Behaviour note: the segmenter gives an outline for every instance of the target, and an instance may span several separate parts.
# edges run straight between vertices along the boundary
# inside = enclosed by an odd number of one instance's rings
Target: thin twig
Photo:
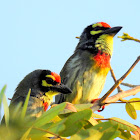
[[[120,41],[132,40],[140,43],[140,40],[130,36],[128,33],[123,33],[123,35],[122,36],[118,36],[118,38],[122,38],[122,40]]]
[[[60,136],[54,133],[47,130],[41,129],[42,128],[33,127],[33,129],[34,129],[48,133],[53,135],[57,137],[58,138],[62,139],[63,140]]]
[[[116,88],[121,84],[124,79],[128,76],[136,65],[139,61],[140,59],[140,55],[133,64],[123,76],[118,80],[116,82],[110,89],[100,100],[101,103],[104,103],[106,99],[115,89]]]
[[[104,104],[108,104],[121,103],[129,103],[140,102],[140,100],[138,101],[126,101],[116,102],[112,102],[106,103]]]
[[[134,85],[127,83],[121,83],[121,85],[126,86],[132,88],[139,86],[140,86],[140,85]]]
[[[97,119],[95,119],[96,121],[101,120],[110,120],[110,118],[105,118],[107,119],[101,118]]]
[[[111,75],[115,83],[117,82],[117,80],[115,76],[114,72],[111,66],[110,65],[110,69]],[[120,92],[123,91],[120,87],[119,85],[117,88],[119,93]]]

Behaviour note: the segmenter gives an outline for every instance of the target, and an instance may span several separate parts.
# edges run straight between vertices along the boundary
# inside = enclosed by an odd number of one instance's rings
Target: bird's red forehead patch
[[[59,75],[56,73],[55,72],[51,72],[51,74],[55,79],[56,82],[61,83],[61,79],[60,75]]]
[[[111,28],[112,27],[108,24],[104,22],[99,22],[102,26],[107,28]]]

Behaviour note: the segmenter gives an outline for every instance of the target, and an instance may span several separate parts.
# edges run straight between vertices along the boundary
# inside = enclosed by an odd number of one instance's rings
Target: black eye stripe
[[[110,29],[108,28],[98,26],[92,29],[95,31],[102,30]]]
[[[97,26],[93,28],[91,24],[90,26],[87,27],[84,31],[88,33],[90,33],[90,31],[94,31],[103,30],[110,29],[107,27],[103,27]]]
[[[94,36],[94,40],[96,40],[96,38],[98,38],[98,37],[100,34],[101,33],[97,34],[93,35],[95,36],[91,35],[91,31],[96,31],[103,30],[101,31],[109,29],[108,27],[103,27],[97,26],[93,28],[92,25],[89,25],[88,27],[84,29],[83,34],[83,35],[86,34],[87,39],[92,39]]]
[[[48,84],[56,85],[58,83],[52,79],[53,78],[47,77],[45,78],[47,79],[45,79]]]

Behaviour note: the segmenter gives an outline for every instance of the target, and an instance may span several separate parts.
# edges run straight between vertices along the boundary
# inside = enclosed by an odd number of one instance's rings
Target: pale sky
[[[55,72],[59,73],[61,69],[66,61],[73,53],[78,41],[75,37],[80,35],[85,27],[93,23],[102,21],[108,23],[111,27],[116,26],[123,26],[122,30],[115,36],[114,41],[114,47],[113,56],[111,62],[112,67],[118,80],[128,69],[140,54],[140,44],[132,41],[121,42],[121,39],[117,38],[117,36],[121,36],[125,32],[134,37],[140,39],[140,1],[138,0],[131,1],[125,0],[119,0],[115,1],[111,0],[99,0],[101,1],[88,0],[84,1],[80,0],[75,1],[75,0],[68,1],[64,0],[55,1],[55,0],[48,1],[48,0],[3,0],[5,1],[0,0],[0,50],[1,48],[0,63],[1,68],[0,71],[0,90],[4,84],[7,84],[7,88],[6,93],[7,98],[11,98],[17,85],[23,78],[26,75],[30,72],[36,69],[48,69]],[[138,112],[138,118],[136,121],[131,119],[126,113],[124,104],[118,105],[118,104],[107,106],[103,112],[98,114],[103,115],[107,118],[112,117],[118,117],[126,120],[134,124],[140,125],[140,112]],[[126,78],[125,82],[133,84],[140,84],[140,62],[134,69],[130,75]],[[109,72],[107,79],[104,89],[102,92],[101,97],[105,94],[114,83]],[[123,90],[129,89],[121,86]],[[135,96],[140,98],[140,93]],[[114,91],[113,94],[114,94],[118,91]]]

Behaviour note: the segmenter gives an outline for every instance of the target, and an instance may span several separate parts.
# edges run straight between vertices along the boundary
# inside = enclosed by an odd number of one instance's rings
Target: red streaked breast
[[[93,61],[94,59],[96,64],[98,67],[105,68],[110,68],[110,55],[109,55],[105,53],[100,52],[102,51],[98,51],[97,55],[93,57]]]

